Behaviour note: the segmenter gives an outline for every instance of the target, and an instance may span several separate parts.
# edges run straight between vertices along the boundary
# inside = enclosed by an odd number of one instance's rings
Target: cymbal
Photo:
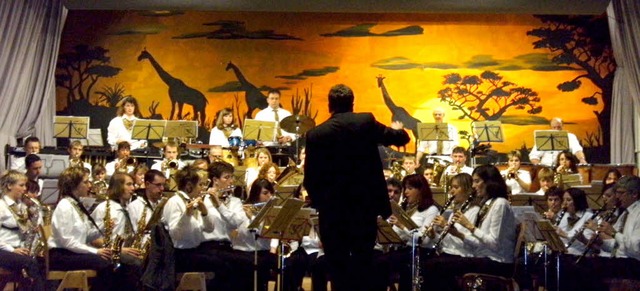
[[[157,142],[153,142],[152,145],[153,146],[157,148],[161,148],[161,149],[165,147],[165,143],[158,141]]]
[[[288,132],[293,133],[303,134],[314,127],[315,127],[315,121],[308,116],[300,115],[292,115],[283,119],[280,123],[280,128]]]
[[[186,144],[186,148],[189,149],[208,149],[215,146],[213,146],[208,144]]]

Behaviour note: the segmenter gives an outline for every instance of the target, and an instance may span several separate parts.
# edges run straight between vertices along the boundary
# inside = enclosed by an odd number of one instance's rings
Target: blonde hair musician
[[[230,147],[229,140],[230,137],[237,137],[242,138],[243,136],[240,128],[236,125],[233,114],[233,110],[230,108],[222,108],[217,114],[215,125],[211,130],[209,145],[216,145],[224,147]]]
[[[247,192],[250,192],[250,188],[254,181],[258,178],[261,167],[268,162],[272,162],[272,158],[270,153],[268,149],[263,147],[264,148],[259,148],[255,150],[255,155],[257,162],[257,167],[250,167],[246,169],[245,178],[245,183],[247,188]]]
[[[16,170],[9,170],[0,177],[0,185],[2,189],[0,201],[0,267],[16,273],[28,276],[32,281],[25,279],[21,284],[26,284],[34,290],[44,290],[44,279],[35,258],[31,253],[31,247],[25,239],[30,232],[36,229],[30,220],[27,208],[24,204],[20,203],[23,195],[25,195],[27,179],[26,175]]]
[[[508,168],[500,172],[505,179],[508,188],[511,192],[511,194],[518,194],[530,191],[531,181],[531,176],[529,171],[524,170],[520,169],[521,163],[521,155],[519,151],[513,150],[507,154],[508,160]]]
[[[88,163],[83,161],[82,158],[84,147],[80,141],[76,140],[75,140],[70,143],[70,144],[68,148],[69,158],[69,166],[81,166],[88,169],[91,172],[92,169],[91,164]]]
[[[117,116],[111,120],[107,129],[108,133],[107,138],[107,142],[115,149],[118,144],[125,141],[130,143],[133,150],[147,146],[145,140],[136,140],[132,139],[133,122],[141,118],[138,102],[134,97],[128,96],[123,98],[122,98],[118,104]]]

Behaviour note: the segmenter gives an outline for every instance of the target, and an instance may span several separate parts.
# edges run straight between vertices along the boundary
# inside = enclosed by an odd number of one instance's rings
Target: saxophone
[[[121,256],[122,248],[125,242],[125,240],[122,236],[118,235],[117,235],[112,244],[110,249],[111,249],[112,256],[111,260],[114,267],[114,271],[120,268],[121,264]]]
[[[142,251],[142,241],[144,237],[145,234],[146,222],[147,207],[145,206],[143,210],[142,214],[140,218],[137,222],[137,230],[135,234],[134,235],[133,240],[131,244],[131,247],[139,250]]]
[[[114,225],[111,217],[111,213],[110,211],[111,207],[110,203],[111,199],[107,199],[106,202],[105,210],[105,214],[103,220],[104,233],[103,237],[104,239],[103,246],[106,248],[111,248],[113,243],[111,237],[112,237]]]

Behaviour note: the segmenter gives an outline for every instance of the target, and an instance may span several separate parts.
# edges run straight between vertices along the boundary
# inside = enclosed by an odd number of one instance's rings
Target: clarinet
[[[567,207],[562,207],[561,211],[558,216],[554,222],[555,227],[556,226],[559,226],[560,222],[561,222],[563,217],[567,211]]]
[[[455,197],[456,196],[453,196],[449,198],[441,209],[438,215],[441,216],[442,216],[448,207],[452,204]],[[430,225],[426,228],[420,237],[422,239],[432,231],[435,225],[435,222],[432,221]]]
[[[575,264],[578,264],[582,259],[584,257],[590,252],[592,247],[593,247],[594,242],[598,239],[600,235],[600,231],[596,231],[593,237],[586,244],[584,252],[576,259]],[[619,208],[614,208],[607,213],[604,216],[602,220],[604,222],[609,222],[614,220],[616,216],[615,217],[616,210]]]
[[[587,226],[585,222],[581,227],[576,233],[565,245],[566,248],[568,248],[576,241],[579,236],[581,236],[586,229]],[[592,220],[596,218],[601,212],[605,210],[606,206],[606,204],[599,209],[595,211],[589,219],[590,220]]]
[[[432,248],[435,253],[438,254],[438,251],[439,247],[443,240],[450,231],[453,226],[454,228],[454,226],[456,222],[452,219],[445,227],[442,232],[440,236]],[[471,203],[475,197],[473,196],[475,195],[470,195],[467,199],[463,204],[460,209],[463,213],[464,212],[471,206]]]

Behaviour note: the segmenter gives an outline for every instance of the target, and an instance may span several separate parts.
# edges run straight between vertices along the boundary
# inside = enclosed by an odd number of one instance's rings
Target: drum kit
[[[246,160],[250,164],[250,159],[255,159],[255,150],[259,143],[255,140],[244,140],[238,136],[232,136],[228,138],[229,147],[222,147],[222,160],[236,166],[241,166],[247,164],[242,161]],[[280,128],[285,131],[296,134],[296,137],[303,135],[315,126],[315,121],[310,117],[302,115],[292,115],[283,119],[280,123]],[[211,145],[199,143],[189,143],[180,145],[189,156],[196,158],[205,158],[208,154]],[[165,144],[161,142],[155,142],[152,146],[162,149]],[[298,138],[296,140],[296,148],[299,148]],[[296,158],[299,156],[296,151]]]

